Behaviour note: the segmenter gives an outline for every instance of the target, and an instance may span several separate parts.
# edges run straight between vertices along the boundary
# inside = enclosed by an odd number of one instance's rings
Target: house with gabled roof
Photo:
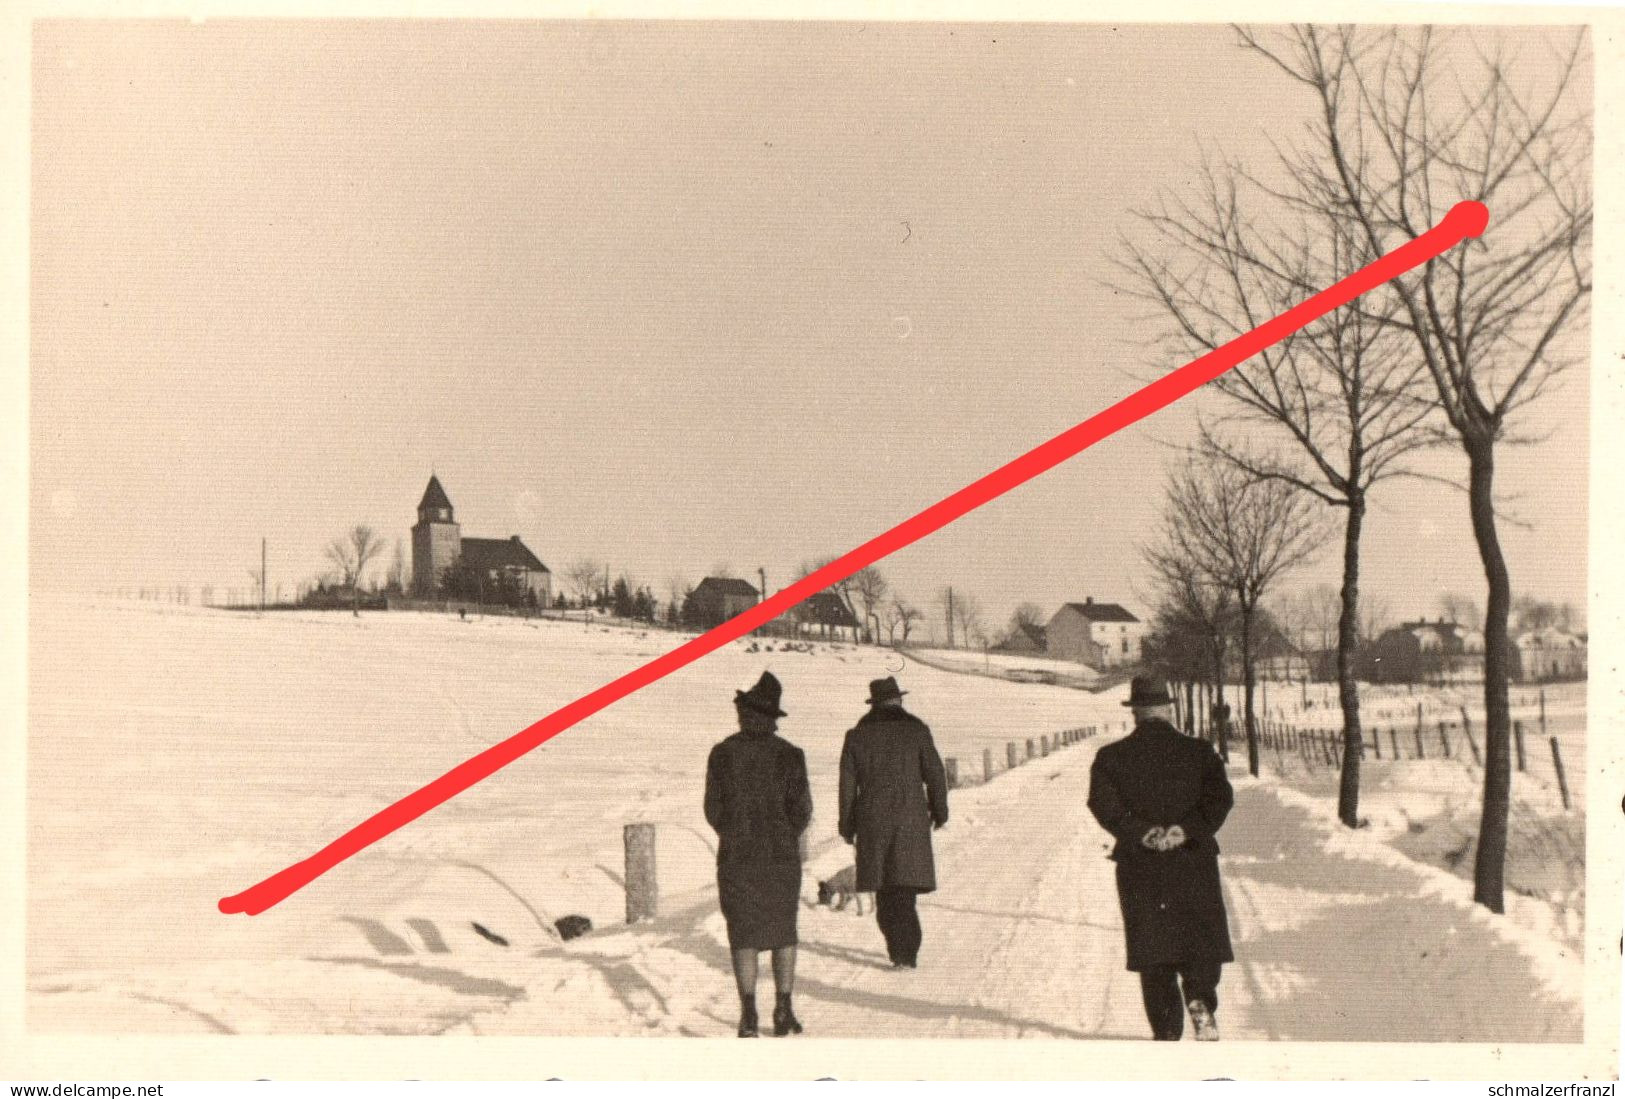
[[[861,624],[844,598],[836,592],[826,590],[814,594],[793,609],[792,613],[802,632],[816,632],[825,637],[833,636],[840,637],[843,630],[850,630],[853,642],[859,641]]]
[[[700,630],[709,630],[735,617],[759,601],[759,594],[755,586],[743,579],[731,577],[707,577],[687,595],[683,605],[683,621],[686,628]]]
[[[1119,604],[1095,601],[1091,596],[1082,601],[1064,604],[1049,621],[1044,628],[1047,655],[1058,659],[1071,660],[1098,669],[1127,666],[1139,663],[1146,624]]]
[[[1046,653],[1047,645],[1046,631],[1044,626],[1026,622],[1019,622],[993,647],[991,651],[1004,653],[1041,655]]]
[[[1524,631],[1512,639],[1512,677],[1519,682],[1538,682],[1585,679],[1587,674],[1588,645],[1584,638],[1553,625]]]

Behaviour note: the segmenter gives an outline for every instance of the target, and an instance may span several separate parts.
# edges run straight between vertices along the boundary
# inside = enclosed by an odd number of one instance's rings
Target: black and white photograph
[[[463,1039],[625,1039],[629,1064],[598,1061],[574,1076],[1496,1079],[1520,1063],[1558,1079],[1618,1079],[1621,888],[1616,466],[1620,384],[1618,13],[1420,5],[1185,15],[780,18],[514,15],[43,14],[19,21],[19,178],[12,499],[6,840],[15,883],[0,919],[21,963],[7,1035],[22,1079],[70,1079],[59,1041],[94,1040],[107,1067],[165,1040],[199,1040],[175,1076],[245,1079],[362,1072],[231,1053],[240,1038],[408,1038],[416,1077]],[[456,1071],[491,1078],[563,1073],[495,1051]]]

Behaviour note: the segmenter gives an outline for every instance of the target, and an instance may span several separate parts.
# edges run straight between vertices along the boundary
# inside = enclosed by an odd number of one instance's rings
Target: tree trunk
[[[1225,655],[1225,646],[1216,643],[1214,677],[1208,705],[1209,727],[1212,738],[1225,762],[1228,763],[1228,740],[1224,723],[1218,712],[1223,703],[1223,670]]]
[[[1249,774],[1256,778],[1260,772],[1260,760],[1254,713],[1254,699],[1255,677],[1251,635],[1255,606],[1243,604],[1241,619],[1241,650],[1243,669],[1243,690],[1244,724],[1247,745]]]
[[[1338,816],[1343,825],[1352,828],[1358,827],[1358,818],[1361,758],[1363,754],[1363,736],[1360,722],[1359,697],[1354,665],[1359,641],[1358,619],[1359,544],[1366,501],[1362,492],[1352,491],[1348,497],[1344,544],[1344,557],[1337,653],[1337,672],[1345,741],[1339,793]]]
[[[1486,432],[1483,438],[1466,440],[1470,474],[1469,503],[1474,534],[1486,574],[1488,588],[1484,627],[1485,754],[1483,803],[1474,874],[1474,900],[1497,913],[1503,912],[1503,876],[1507,840],[1511,771],[1509,698],[1508,693],[1510,580],[1495,526],[1493,491],[1494,456],[1492,435]]]

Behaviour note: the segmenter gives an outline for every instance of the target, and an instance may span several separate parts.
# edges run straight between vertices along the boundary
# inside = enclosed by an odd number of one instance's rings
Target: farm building
[[[1010,631],[998,644],[993,647],[993,651],[1007,653],[1041,655],[1046,653],[1047,637],[1045,627],[1025,622],[1019,624],[1017,628]]]
[[[1584,679],[1587,673],[1587,641],[1554,626],[1525,631],[1512,640],[1513,678],[1521,682],[1539,682]]]
[[[843,630],[850,630],[853,642],[859,641],[861,625],[846,601],[836,592],[824,591],[815,594],[796,607],[793,613],[802,633],[815,632],[825,637],[831,636],[840,637]]]
[[[1097,603],[1089,596],[1084,602],[1064,604],[1050,620],[1045,628],[1046,652],[1049,656],[1078,662],[1094,668],[1107,668],[1135,664],[1140,660],[1141,643],[1146,630],[1146,625],[1120,605],[1113,603]]]
[[[713,628],[733,618],[759,601],[759,594],[756,588],[746,580],[728,577],[707,577],[688,595],[684,603],[683,620],[687,628],[705,630]]]

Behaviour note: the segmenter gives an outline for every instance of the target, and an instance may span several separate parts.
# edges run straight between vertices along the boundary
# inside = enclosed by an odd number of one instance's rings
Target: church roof
[[[462,538],[460,549],[463,565],[485,572],[506,568],[520,568],[538,572],[551,572],[515,534],[510,539]]]
[[[418,506],[420,510],[430,508],[441,508],[450,509],[452,505],[437,477],[432,474]]]

